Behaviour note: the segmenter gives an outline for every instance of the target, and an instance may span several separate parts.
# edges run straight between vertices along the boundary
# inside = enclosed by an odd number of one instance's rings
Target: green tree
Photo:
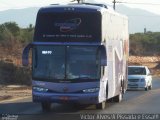
[[[145,33],[139,33],[131,34],[130,37],[130,54],[133,55],[155,55],[159,54],[160,48],[160,32],[149,32]]]
[[[21,43],[25,45],[25,44],[29,44],[28,43],[33,41],[34,28],[31,29],[30,26],[29,28],[21,29],[20,33],[19,38],[18,38]]]
[[[13,22],[7,22],[3,24],[2,23],[3,29],[3,30],[8,31],[10,31],[14,37],[15,37],[19,35],[20,29],[17,23]]]

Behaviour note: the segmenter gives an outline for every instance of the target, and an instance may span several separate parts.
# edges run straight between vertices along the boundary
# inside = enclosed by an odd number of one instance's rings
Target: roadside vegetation
[[[147,32],[145,33],[139,33],[131,34],[130,37],[130,55],[143,56],[159,56],[160,54],[160,32]]]
[[[15,84],[26,85],[30,85],[31,83],[31,67],[23,67],[21,63],[21,58],[23,49],[25,45],[26,45],[33,40],[34,28],[35,27],[31,24],[26,28],[20,28],[17,23],[13,22],[5,22],[7,23],[0,24],[0,84],[2,85]],[[145,33],[139,33],[131,34],[130,37],[130,56],[155,56],[159,58],[160,54],[160,32],[147,32]],[[156,61],[156,64],[158,67],[159,63],[160,61]],[[135,60],[130,60],[133,65]],[[138,63],[135,62],[137,65]]]
[[[34,28],[31,23],[27,28],[21,28],[14,22],[7,22],[3,24],[0,24],[0,84],[2,85],[11,84],[30,85],[31,83],[31,67],[23,67],[21,63],[21,59],[22,53],[24,46],[31,42],[33,38]]]

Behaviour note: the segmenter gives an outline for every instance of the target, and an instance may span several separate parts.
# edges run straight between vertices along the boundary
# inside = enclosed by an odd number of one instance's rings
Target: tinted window
[[[67,58],[68,58],[67,63],[67,73],[68,71],[67,76],[68,74],[67,78],[70,79],[80,78],[83,79],[96,79],[100,78],[100,71],[99,64],[97,58],[97,47],[85,47],[71,46],[73,47],[68,47]]]
[[[65,59],[65,47],[63,46],[36,46],[38,47],[34,47],[33,52],[33,77],[36,78],[58,79],[64,79],[65,77],[65,65],[64,67]]]
[[[145,68],[133,67],[129,67],[128,70],[128,74],[131,75],[146,75],[146,69]]]
[[[34,41],[51,41],[64,42],[68,41],[79,42],[85,41],[87,42],[91,42],[100,41],[101,37],[101,18],[100,13],[97,12],[97,13],[92,12],[88,13],[78,13],[74,12],[68,13],[53,13],[49,12],[51,13],[40,13],[38,14],[36,23],[35,32]]]
[[[90,81],[95,80],[100,78],[100,63],[97,52],[98,47],[92,46],[93,47],[83,46],[35,46],[33,49],[33,79],[43,80],[47,81],[48,80],[53,82],[56,81],[62,81],[60,80],[66,81],[73,80],[78,81],[82,80],[83,81],[89,80]]]

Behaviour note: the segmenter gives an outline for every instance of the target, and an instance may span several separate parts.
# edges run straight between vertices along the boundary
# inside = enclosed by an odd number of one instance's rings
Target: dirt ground
[[[25,86],[13,85],[10,85],[6,86],[0,86],[0,102],[3,102],[7,100],[7,101],[10,100],[14,100],[24,98],[32,96],[31,95],[31,87]]]
[[[0,86],[0,102],[8,101],[13,100],[21,99],[23,98],[30,97],[32,92],[31,89],[31,87],[25,86],[11,85],[7,85],[9,86]],[[154,77],[155,76],[160,76],[160,59],[159,55],[158,57],[152,56],[154,57],[146,57],[134,56],[130,56],[129,59],[129,65],[144,65],[148,66],[151,71]]]
[[[153,76],[160,76],[160,56],[148,56],[144,57],[138,56],[130,56],[129,59],[129,65],[141,65],[148,66],[148,67],[150,70]]]

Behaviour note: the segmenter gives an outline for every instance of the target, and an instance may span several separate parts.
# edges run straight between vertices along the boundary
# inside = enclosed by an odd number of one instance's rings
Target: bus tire
[[[88,105],[84,104],[73,103],[73,106],[77,109],[82,109],[86,107]]]
[[[43,111],[50,111],[51,109],[51,103],[49,102],[42,102],[41,105]]]
[[[106,90],[106,101],[107,103],[108,95],[108,83],[107,81]]]
[[[106,102],[104,101],[101,103],[96,104],[96,109],[101,109],[101,110],[105,109],[106,105]]]
[[[127,91],[126,90],[125,84],[123,79],[122,84],[122,92],[123,94]]]
[[[119,95],[115,96],[113,99],[114,102],[121,102],[123,98],[122,87],[121,88]]]

